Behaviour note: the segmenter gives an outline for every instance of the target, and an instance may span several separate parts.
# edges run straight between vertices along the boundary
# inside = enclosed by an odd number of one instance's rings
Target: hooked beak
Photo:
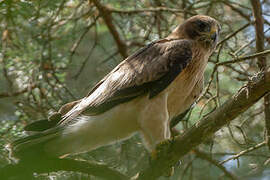
[[[212,26],[212,27],[209,33],[209,36],[212,41],[216,41],[217,37],[217,30],[216,26]]]

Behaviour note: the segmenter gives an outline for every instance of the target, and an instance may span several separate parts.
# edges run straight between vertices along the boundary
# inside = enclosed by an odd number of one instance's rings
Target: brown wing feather
[[[185,40],[168,40],[164,39],[150,44],[129,57],[121,63],[110,73],[96,85],[92,91],[83,100],[70,111],[66,115],[62,122],[75,117],[83,112],[89,115],[95,115],[104,112],[118,104],[129,101],[130,100],[146,93],[150,94],[149,98],[153,98],[168,86],[184,68],[185,68],[192,58],[192,53],[191,48],[192,44],[191,41]]]

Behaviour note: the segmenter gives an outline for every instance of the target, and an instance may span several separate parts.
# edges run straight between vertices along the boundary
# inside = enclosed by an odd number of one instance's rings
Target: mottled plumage
[[[203,74],[209,57],[215,48],[219,31],[219,26],[216,20],[207,16],[194,16],[186,21],[175,29],[168,37],[154,42],[146,46],[133,54],[123,61],[106,76],[90,91],[86,97],[75,102],[72,102],[63,106],[60,111],[47,120],[38,121],[29,125],[24,129],[38,132],[34,135],[15,141],[11,146],[15,155],[21,157],[31,156],[32,152],[44,153],[50,156],[61,156],[66,154],[79,153],[91,150],[104,145],[112,143],[118,140],[126,139],[136,132],[140,132],[144,140],[146,147],[150,150],[154,148],[156,144],[170,137],[169,123],[172,118],[182,113],[192,105],[203,89]]]

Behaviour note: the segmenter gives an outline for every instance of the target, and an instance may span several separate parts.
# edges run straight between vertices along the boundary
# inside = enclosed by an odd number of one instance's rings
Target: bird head
[[[168,37],[168,38],[179,39],[189,39],[197,41],[200,44],[204,47],[208,49],[213,49],[215,48],[217,43],[220,30],[220,26],[218,22],[214,19],[208,16],[202,15],[197,15],[188,19],[182,24],[177,27]]]

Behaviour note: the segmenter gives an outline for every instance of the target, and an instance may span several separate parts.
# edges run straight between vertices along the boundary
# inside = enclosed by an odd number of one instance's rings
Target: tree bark
[[[251,0],[252,7],[255,20],[255,24],[256,40],[256,47],[257,53],[265,51],[264,50],[264,38],[265,40],[264,33],[264,19],[262,15],[262,6],[260,1],[258,0]],[[266,136],[265,138],[269,149],[270,151],[270,93],[264,97],[264,106],[265,122]],[[267,66],[267,60],[265,56],[262,56],[257,58],[257,63],[260,69],[260,70],[264,70]]]

